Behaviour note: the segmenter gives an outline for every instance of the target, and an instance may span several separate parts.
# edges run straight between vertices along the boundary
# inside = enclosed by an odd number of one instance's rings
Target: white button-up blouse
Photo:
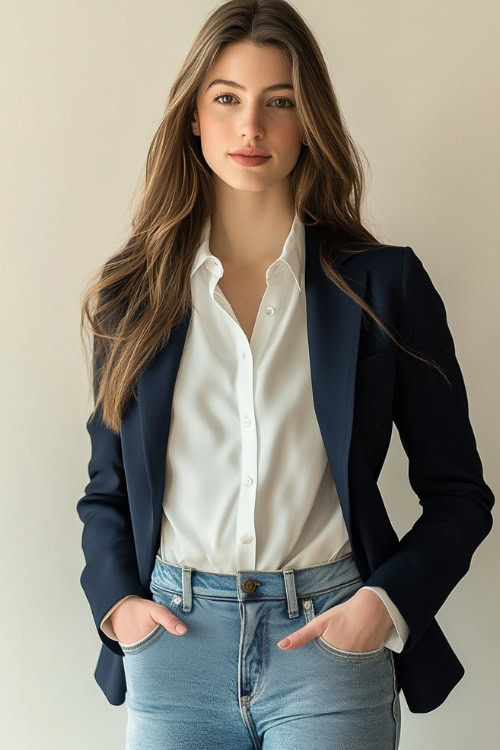
[[[306,321],[305,278],[305,227],[296,215],[279,257],[266,269],[266,285],[249,342],[218,282],[224,272],[222,262],[209,251],[211,221],[207,222],[191,271],[193,310],[174,388],[171,422],[166,453],[166,473],[159,555],[165,561],[209,572],[236,574],[238,570],[280,570],[288,565],[297,568],[339,559],[352,550],[313,405]],[[408,636],[407,623],[382,587],[366,587],[378,593],[394,621],[383,643],[400,653]],[[108,617],[125,597],[121,598],[105,615],[99,626],[110,638],[117,640]]]

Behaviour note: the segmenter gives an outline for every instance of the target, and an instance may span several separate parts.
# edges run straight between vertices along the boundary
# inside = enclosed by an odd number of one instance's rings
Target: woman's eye
[[[224,106],[231,106],[232,102],[224,102],[219,100],[227,97],[231,98],[234,96],[231,94],[222,94],[215,97],[213,101],[218,103]],[[295,106],[289,99],[285,98],[277,98],[273,100],[273,103],[277,101],[286,102],[291,106],[289,107],[279,106],[274,108],[283,109],[287,109]]]

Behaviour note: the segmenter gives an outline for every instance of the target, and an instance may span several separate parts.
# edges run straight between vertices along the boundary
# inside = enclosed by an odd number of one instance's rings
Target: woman
[[[363,181],[359,158],[345,127],[318,44],[294,8],[282,0],[238,1],[219,6],[203,25],[172,88],[168,107],[148,153],[144,195],[126,245],[106,263],[84,300],[82,316],[90,321],[94,344],[93,368],[95,408],[87,424],[92,443],[88,485],[78,505],[86,564],[81,579],[103,645],[95,675],[110,703],[128,705],[127,748],[329,748],[398,748],[401,722],[400,690],[412,712],[429,712],[441,704],[465,672],[434,617],[469,566],[472,554],[491,529],[494,498],[484,479],[468,414],[466,392],[442,300],[412,248],[382,244],[361,224]],[[391,526],[377,484],[395,422],[409,460],[409,481],[423,508],[422,516],[400,542]]]

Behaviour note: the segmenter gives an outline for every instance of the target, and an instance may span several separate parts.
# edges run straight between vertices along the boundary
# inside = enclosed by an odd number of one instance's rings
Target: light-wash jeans
[[[122,644],[126,679],[127,733],[126,750],[304,750],[396,750],[399,745],[401,712],[392,651],[385,646],[370,652],[353,652],[337,649],[320,636],[298,649],[283,652],[276,643],[312,620],[315,616],[352,597],[363,584],[351,553],[336,561],[303,568],[286,568],[281,571],[239,571],[237,575],[217,574],[171,564],[156,556],[150,587],[155,602],[165,605],[186,624],[188,632],[176,637],[159,624],[147,635],[133,644]]]

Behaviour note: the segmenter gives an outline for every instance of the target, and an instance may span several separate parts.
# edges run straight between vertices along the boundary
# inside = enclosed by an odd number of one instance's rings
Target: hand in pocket
[[[161,624],[164,628],[174,635],[183,635],[176,630],[177,625],[186,627],[184,623],[165,606],[138,596],[131,596],[122,602],[113,612],[110,617],[112,627],[118,640],[123,644],[134,643],[144,638],[153,631],[157,624]]]
[[[312,639],[321,636],[329,645],[340,650],[362,653],[381,648],[389,628],[392,624],[392,620],[385,606],[376,593],[368,589],[361,589],[348,600],[332,607],[317,616],[310,622],[294,633],[288,635],[289,644],[285,646],[286,650],[291,650],[302,647]]]

